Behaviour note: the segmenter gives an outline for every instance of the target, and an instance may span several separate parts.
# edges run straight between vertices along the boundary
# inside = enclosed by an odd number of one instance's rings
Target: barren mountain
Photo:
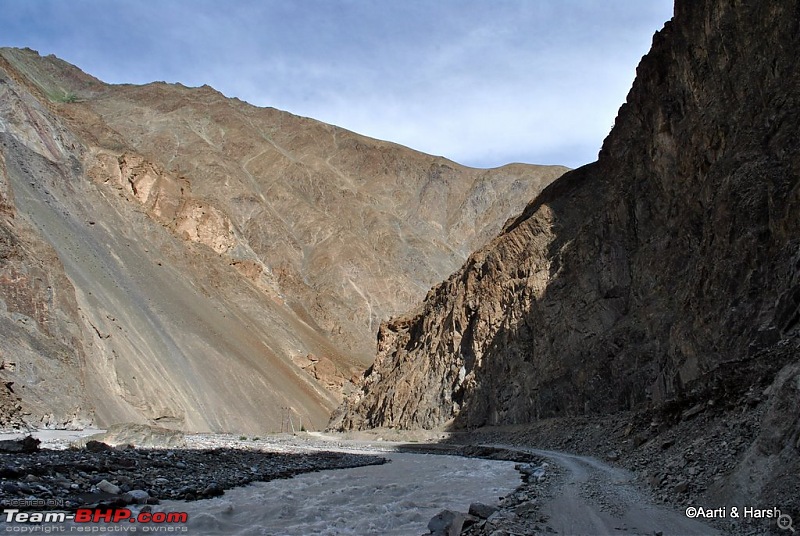
[[[566,168],[515,164],[491,170],[473,169],[278,110],[259,108],[224,96],[209,87],[191,88],[173,84],[109,85],[52,56],[42,57],[30,50],[2,49],[0,56],[0,348],[5,422],[13,418],[57,426],[72,422],[148,421],[191,430],[272,431],[288,425],[323,426],[353,374],[370,364],[378,324],[418,302],[435,282],[447,276]]]
[[[729,479],[756,491],[797,474],[800,425],[798,419],[800,284],[800,146],[797,126],[800,103],[800,2],[779,3],[678,0],[673,18],[654,38],[652,48],[639,64],[636,80],[596,161],[556,180],[488,245],[470,256],[462,268],[429,293],[421,306],[380,326],[377,359],[358,390],[346,401],[333,425],[343,429],[374,427],[433,428],[449,424],[459,427],[532,422],[548,417],[608,414],[628,410],[661,410],[684,419],[711,409],[741,414],[756,406],[765,416],[765,424]],[[651,434],[662,432],[656,420]]]

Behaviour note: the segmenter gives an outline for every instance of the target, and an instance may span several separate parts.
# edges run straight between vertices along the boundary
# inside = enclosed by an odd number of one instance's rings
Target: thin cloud
[[[141,83],[162,80],[196,86],[208,83],[224,93],[261,106],[272,106],[479,167],[497,166],[512,161],[565,164],[573,167],[594,160],[633,79],[637,61],[648,50],[652,35],[671,15],[671,1],[501,1],[381,2],[362,0],[284,2],[238,1],[228,2],[176,0],[169,2],[78,0],[69,3],[56,0],[5,0],[0,20],[6,46],[26,46],[64,58],[105,81]]]

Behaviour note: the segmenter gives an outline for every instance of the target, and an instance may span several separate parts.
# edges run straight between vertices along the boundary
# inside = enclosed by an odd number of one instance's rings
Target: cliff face
[[[783,366],[787,375],[797,358],[800,281],[800,159],[797,119],[800,114],[800,4],[678,0],[673,19],[654,37],[652,49],[638,67],[636,80],[596,163],[568,173],[553,183],[488,245],[470,256],[462,268],[428,294],[423,304],[412,312],[384,323],[379,331],[376,361],[357,390],[340,409],[331,425],[338,428],[471,426],[528,422],[539,418],[711,401],[767,386]],[[785,437],[793,437],[798,425],[791,418]]]
[[[1,49],[0,54],[0,359],[0,380],[13,383],[2,393],[3,425],[20,418],[32,424],[147,422],[190,430],[258,432],[279,430],[289,407],[295,426],[323,427],[355,371],[363,370],[379,322],[418,301],[432,284],[454,270],[470,252],[484,243],[564,168],[517,165],[481,171],[276,110],[256,108],[210,89],[158,83],[142,86],[110,86],[53,57],[42,57],[30,50]]]

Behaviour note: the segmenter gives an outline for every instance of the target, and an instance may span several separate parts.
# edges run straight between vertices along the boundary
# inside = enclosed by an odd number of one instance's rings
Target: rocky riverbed
[[[189,532],[205,533],[222,522],[226,528],[218,533],[238,530],[229,505],[222,516],[213,517],[214,502],[204,500],[216,497],[235,505],[245,523],[289,523],[286,534],[304,530],[291,524],[307,522],[299,513],[288,521],[281,518],[284,509],[301,507],[292,497],[308,486],[319,486],[322,491],[301,502],[315,503],[312,519],[328,509],[336,511],[338,498],[329,505],[325,500],[325,482],[331,479],[348,489],[347,496],[364,492],[364,497],[350,496],[342,511],[349,512],[359,504],[357,514],[369,519],[375,515],[365,503],[377,499],[380,511],[387,509],[378,525],[402,533],[416,519],[422,533],[437,504],[447,508],[430,521],[431,534],[495,534],[497,530],[533,534],[542,527],[539,509],[558,470],[530,453],[500,448],[409,442],[346,439],[340,436],[323,437],[305,434],[261,437],[209,434],[184,435],[173,431],[137,425],[126,425],[110,431],[76,439],[76,433],[48,431],[23,440],[19,434],[13,439],[0,442],[0,503],[5,508],[12,507],[24,510],[74,510],[78,508],[130,507],[137,511],[172,509],[194,511],[179,501],[198,501],[199,514],[190,516]],[[355,480],[333,475],[299,481],[287,488],[286,504],[270,499],[257,508],[249,508],[260,488],[243,488],[246,484],[284,479],[309,472],[384,464],[393,455],[396,459],[386,481],[354,476]],[[469,474],[500,471],[486,467],[496,461],[514,462],[519,481],[507,469],[490,478],[497,480],[501,473],[504,491],[496,493],[477,492],[465,481],[454,485]],[[438,471],[440,484],[427,489],[414,477],[406,484],[396,471],[406,473]],[[337,514],[332,518],[348,535],[347,515]],[[392,490],[386,498],[368,498],[384,488]],[[482,458],[473,463],[459,462],[452,455],[462,458]],[[369,525],[362,519],[353,519],[360,531]],[[270,497],[285,495],[264,491]],[[454,496],[451,486],[459,488]]]
[[[722,469],[699,458],[680,470],[664,471],[660,465],[672,467],[676,456],[686,459],[674,438],[680,427],[708,427],[717,421],[710,410],[685,412],[676,428],[661,431],[654,415],[638,419],[622,414],[601,423],[544,421],[535,426],[475,430],[462,434],[416,433],[382,430],[353,434],[286,434],[261,437],[212,434],[186,434],[157,428],[128,425],[76,440],[75,433],[48,431],[26,440],[0,441],[0,505],[32,510],[75,510],[81,507],[130,507],[135,511],[190,511],[189,534],[249,534],[248,527],[281,527],[281,534],[306,534],[308,528],[334,527],[332,534],[405,534],[410,526],[414,533],[447,534],[471,535],[568,533],[574,516],[558,514],[564,506],[592,507],[601,520],[634,531],[647,525],[689,530],[684,516],[663,517],[680,511],[704,481],[704,475],[718,474]],[[659,491],[679,479],[688,479],[688,493],[672,498],[681,501],[670,508],[646,506],[666,502]],[[384,468],[353,469],[302,476],[282,484],[279,480],[310,472],[384,464],[389,458],[393,461]],[[463,463],[465,457],[507,461],[506,469],[490,467],[485,462]],[[718,440],[735,445],[737,429],[714,435]],[[474,486],[474,477],[498,487],[487,495]],[[565,454],[564,450],[594,453],[595,459]],[[744,525],[720,527],[727,532],[746,533]],[[647,477],[658,472],[661,478],[653,485]],[[536,451],[534,445],[562,451]],[[613,468],[625,465],[634,471]]]
[[[563,479],[563,472],[544,461],[544,463],[516,464],[516,468],[521,474],[522,482],[513,492],[500,499],[496,506],[491,504],[472,503],[467,513],[456,513],[452,516],[455,523],[462,523],[459,534],[471,536],[489,536],[519,534],[533,535],[547,532],[547,523],[548,517],[540,508],[552,495],[553,488]],[[448,534],[435,517],[428,526],[431,534]]]
[[[4,506],[46,506],[51,509],[75,509],[81,507],[123,506],[131,504],[156,504],[165,499],[194,500],[222,495],[226,490],[253,482],[287,478],[303,473],[329,469],[348,468],[385,463],[385,458],[361,453],[318,450],[310,452],[294,448],[281,438],[262,439],[253,437],[216,435],[194,435],[179,439],[180,446],[156,447],[141,447],[131,443],[112,445],[96,440],[69,443],[63,439],[51,441],[41,448],[38,440],[6,440],[1,448],[6,452],[0,452],[0,503]],[[150,437],[149,443],[157,442],[157,438]],[[176,441],[174,436],[163,441]]]

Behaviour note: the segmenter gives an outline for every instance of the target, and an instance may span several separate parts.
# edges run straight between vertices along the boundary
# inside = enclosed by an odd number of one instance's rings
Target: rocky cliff
[[[433,428],[449,424],[460,427],[529,422],[551,416],[609,413],[634,408],[678,408],[715,403],[762,391],[778,378],[769,392],[796,399],[800,292],[800,140],[796,126],[800,110],[800,3],[677,0],[673,19],[654,37],[651,51],[641,60],[633,86],[595,163],[568,173],[549,186],[487,246],[470,256],[462,268],[430,292],[421,306],[380,326],[376,360],[360,387],[341,408],[331,426],[343,429],[374,427]],[[795,449],[800,426],[795,415],[782,417],[782,425],[767,433],[771,450]]]
[[[565,168],[512,165],[492,170],[478,170],[273,109],[261,109],[211,90],[159,83],[142,86],[110,86],[51,56],[42,57],[30,50],[2,49],[0,53],[0,350],[4,424],[21,419],[35,425],[106,424],[122,421],[148,422],[190,430],[251,432],[278,431],[290,413],[294,426],[319,427],[325,424],[353,374],[367,366],[378,323],[421,299],[430,286],[456,269],[469,253],[486,242],[543,187],[564,172]]]

